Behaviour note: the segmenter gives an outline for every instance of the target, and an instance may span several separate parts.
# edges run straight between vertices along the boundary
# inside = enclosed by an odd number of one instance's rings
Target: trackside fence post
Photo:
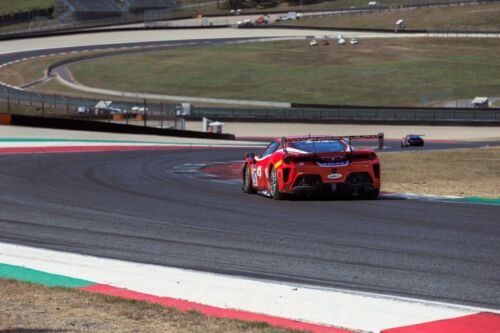
[[[11,113],[10,102],[10,98],[9,93],[6,88],[5,90],[7,105],[7,109],[8,113]]]
[[[384,148],[384,133],[378,133],[378,148],[379,150],[383,150]]]
[[[164,106],[163,102],[160,102],[160,128],[163,129],[163,121],[164,119],[163,120],[164,115],[163,110],[164,112]]]
[[[146,99],[143,100],[144,114],[143,120],[144,122],[144,127],[148,126],[147,125],[147,121],[148,113]]]

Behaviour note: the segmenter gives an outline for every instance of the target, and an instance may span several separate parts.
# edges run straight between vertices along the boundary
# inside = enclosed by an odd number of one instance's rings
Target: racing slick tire
[[[271,197],[276,200],[280,200],[284,198],[284,194],[279,192],[279,179],[276,170],[273,168],[271,168],[269,181]]]
[[[363,199],[373,200],[378,198],[380,191],[380,189],[376,188],[378,189],[373,189],[362,194],[361,197]]]
[[[243,186],[242,188],[243,192],[250,194],[253,194],[257,192],[253,189],[252,184],[250,171],[248,166],[247,164],[244,168]]]

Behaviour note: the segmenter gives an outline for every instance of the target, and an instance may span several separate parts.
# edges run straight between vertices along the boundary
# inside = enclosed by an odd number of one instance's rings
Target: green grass
[[[34,9],[42,9],[51,7],[55,5],[55,0],[0,0],[0,15],[9,14],[20,12],[28,11]]]
[[[341,47],[336,44],[312,48],[304,41],[247,44],[173,50],[135,55],[125,55],[76,64],[70,67],[77,80],[87,85],[123,91],[145,92],[165,94],[224,98],[315,103],[367,105],[418,105],[443,100],[465,99],[477,96],[497,96],[500,90],[500,59],[500,39],[444,39],[410,38],[406,39],[362,39],[357,46],[348,45]]]
[[[404,20],[408,29],[425,29],[434,30],[438,29],[443,30],[449,29],[453,30],[495,30],[500,31],[500,4],[492,5],[474,5],[443,8],[426,8],[404,11],[358,14],[339,16],[309,17],[293,22],[294,25],[299,25],[321,27],[369,28],[388,29],[394,29],[396,21],[400,19]],[[290,24],[290,22],[283,22],[282,24]]]

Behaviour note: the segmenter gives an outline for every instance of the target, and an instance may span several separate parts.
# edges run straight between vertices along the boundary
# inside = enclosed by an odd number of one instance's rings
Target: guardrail
[[[240,121],[323,122],[380,123],[442,124],[453,125],[475,125],[500,126],[500,108],[480,109],[451,108],[398,107],[328,106],[292,104],[292,108],[256,108],[200,107],[192,106],[190,115],[183,117],[187,119],[199,119],[206,117],[213,119]],[[33,114],[43,116],[62,116],[68,118],[81,117],[76,111],[79,106],[94,107],[100,101],[97,99],[52,95],[12,89],[4,86],[0,88],[0,103],[6,105],[6,112],[14,112],[16,106],[25,106],[35,110]],[[112,106],[126,111],[122,121],[128,123],[131,117],[135,117],[133,108],[142,108],[140,125],[162,127],[170,123],[172,127],[176,127],[181,120],[177,117],[175,104],[128,99],[130,100],[114,100]],[[100,114],[99,119],[111,122],[116,120],[113,114]]]
[[[154,103],[144,100],[105,100],[112,102],[111,107],[120,109],[123,112],[111,112],[111,109],[105,110],[99,110],[86,113],[77,112],[79,107],[86,107],[91,109],[95,109],[96,104],[102,100],[98,99],[45,94],[26,91],[0,86],[0,107],[3,113],[13,114],[20,113],[42,117],[54,117],[70,119],[87,120],[98,120],[102,122],[130,124],[146,127],[173,128],[180,128],[182,120],[177,117],[174,104]]]
[[[219,119],[266,121],[296,121],[319,122],[333,122],[338,121],[375,123],[379,122],[400,123],[417,123],[428,124],[437,123],[441,124],[446,123],[451,125],[476,124],[496,126],[500,126],[500,108],[490,109],[462,109],[440,108],[402,108],[380,107],[373,108],[365,107],[338,107],[329,108],[306,108],[272,109],[212,108],[197,107],[192,110],[190,118],[195,118],[207,117],[211,119]]]

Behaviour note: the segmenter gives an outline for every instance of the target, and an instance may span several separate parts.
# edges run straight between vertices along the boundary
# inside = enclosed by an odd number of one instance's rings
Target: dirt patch
[[[424,194],[468,196],[476,196],[490,198],[500,198],[500,147],[479,149],[463,149],[448,151],[390,153],[380,153],[382,168],[382,191],[405,192]]]
[[[220,319],[209,317],[194,311],[182,312],[178,310],[144,302],[132,301],[70,289],[48,287],[10,280],[0,280],[0,332],[133,332],[168,332],[172,333],[183,332],[263,332],[270,333],[291,332],[295,331],[272,327],[265,323]]]

